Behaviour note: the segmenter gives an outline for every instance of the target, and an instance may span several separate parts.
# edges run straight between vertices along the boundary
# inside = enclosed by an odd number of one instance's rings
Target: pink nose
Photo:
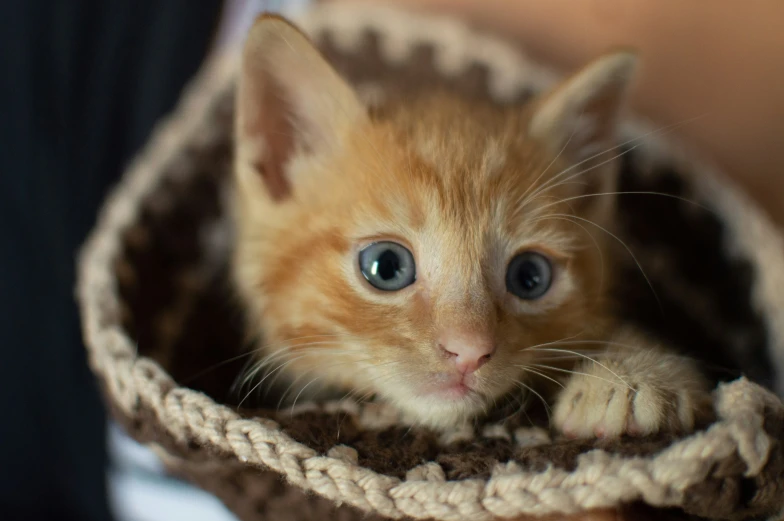
[[[465,374],[474,372],[489,360],[495,351],[495,344],[492,339],[486,334],[464,331],[454,330],[443,334],[440,338],[439,346],[453,361],[458,371]]]

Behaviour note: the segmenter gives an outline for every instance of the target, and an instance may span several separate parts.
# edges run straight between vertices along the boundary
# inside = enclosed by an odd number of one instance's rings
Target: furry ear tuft
[[[558,184],[562,185],[574,211],[591,213],[593,218],[606,221],[611,214],[615,199],[610,194],[617,189],[617,163],[613,158],[620,152],[616,148],[617,128],[637,65],[636,53],[628,51],[620,51],[600,57],[564,81],[536,103],[528,127],[528,135],[540,141],[551,156],[563,159],[567,164],[578,165],[565,172],[552,171],[551,175],[558,176]]]
[[[261,15],[249,32],[243,51],[236,103],[236,158],[240,165],[237,169],[241,183],[257,183],[261,179],[270,197],[277,201],[284,199],[294,190],[293,181],[287,173],[287,167],[294,156],[301,154],[329,154],[335,152],[347,131],[366,115],[364,108],[350,87],[327,62],[307,37],[297,28],[282,18],[272,15]]]
[[[617,126],[637,64],[636,54],[629,51],[619,51],[598,58],[563,82],[539,101],[529,124],[529,135],[543,141],[554,154],[563,153],[570,161],[579,162],[612,146]]]

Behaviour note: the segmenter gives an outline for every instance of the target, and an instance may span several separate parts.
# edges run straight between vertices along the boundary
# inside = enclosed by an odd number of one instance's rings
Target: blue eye
[[[544,255],[534,252],[524,252],[514,257],[509,264],[506,276],[506,285],[509,292],[524,300],[535,300],[546,294],[552,284],[552,267],[550,262]]]
[[[385,291],[398,291],[412,284],[416,280],[415,264],[412,253],[400,244],[392,242],[379,242],[368,245],[359,252],[359,266],[363,275],[369,283],[378,289]]]

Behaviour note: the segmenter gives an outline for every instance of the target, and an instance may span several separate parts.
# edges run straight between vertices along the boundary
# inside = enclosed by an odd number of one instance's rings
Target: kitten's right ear
[[[617,165],[613,159],[618,136],[618,127],[636,70],[638,61],[636,53],[628,50],[623,50],[607,54],[598,58],[562,82],[538,101],[535,106],[528,127],[529,136],[538,139],[554,158],[559,158],[581,168],[560,179],[565,194],[575,199],[571,206],[578,211],[593,211],[598,219],[602,211],[606,217],[610,215],[614,199],[610,197],[580,197],[590,194],[608,194],[616,189]],[[558,175],[557,169],[551,169],[551,175]]]
[[[571,161],[579,162],[612,146],[619,117],[625,104],[630,85],[634,76],[638,60],[635,52],[624,50],[605,55],[595,60],[563,82],[539,101],[529,124],[529,135],[541,139],[553,154],[562,154]]]
[[[271,198],[277,201],[287,198],[293,189],[292,180],[287,171],[291,160],[298,155],[326,155],[337,152],[348,130],[366,117],[366,111],[350,87],[326,61],[307,37],[295,27],[283,19],[273,15],[261,15],[253,25],[245,43],[237,90],[236,111],[236,160],[241,163],[237,170],[242,182],[258,184],[261,179]]]

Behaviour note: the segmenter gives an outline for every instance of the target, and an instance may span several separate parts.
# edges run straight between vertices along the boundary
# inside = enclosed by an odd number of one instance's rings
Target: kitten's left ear
[[[236,106],[236,159],[239,163],[237,170],[242,186],[263,185],[272,200],[279,201],[286,198],[296,187],[296,183],[310,181],[305,179],[293,179],[288,170],[294,158],[301,156],[324,157],[338,152],[348,131],[367,116],[365,109],[351,88],[328,63],[307,37],[289,22],[275,15],[261,15],[253,25],[246,40],[238,83]]]
[[[636,68],[637,60],[636,54],[630,51],[618,51],[600,57],[563,82],[538,102],[529,123],[529,135],[542,141],[553,155],[559,154],[569,161],[575,163],[585,160],[614,146],[617,123],[625,103],[627,93]]]

